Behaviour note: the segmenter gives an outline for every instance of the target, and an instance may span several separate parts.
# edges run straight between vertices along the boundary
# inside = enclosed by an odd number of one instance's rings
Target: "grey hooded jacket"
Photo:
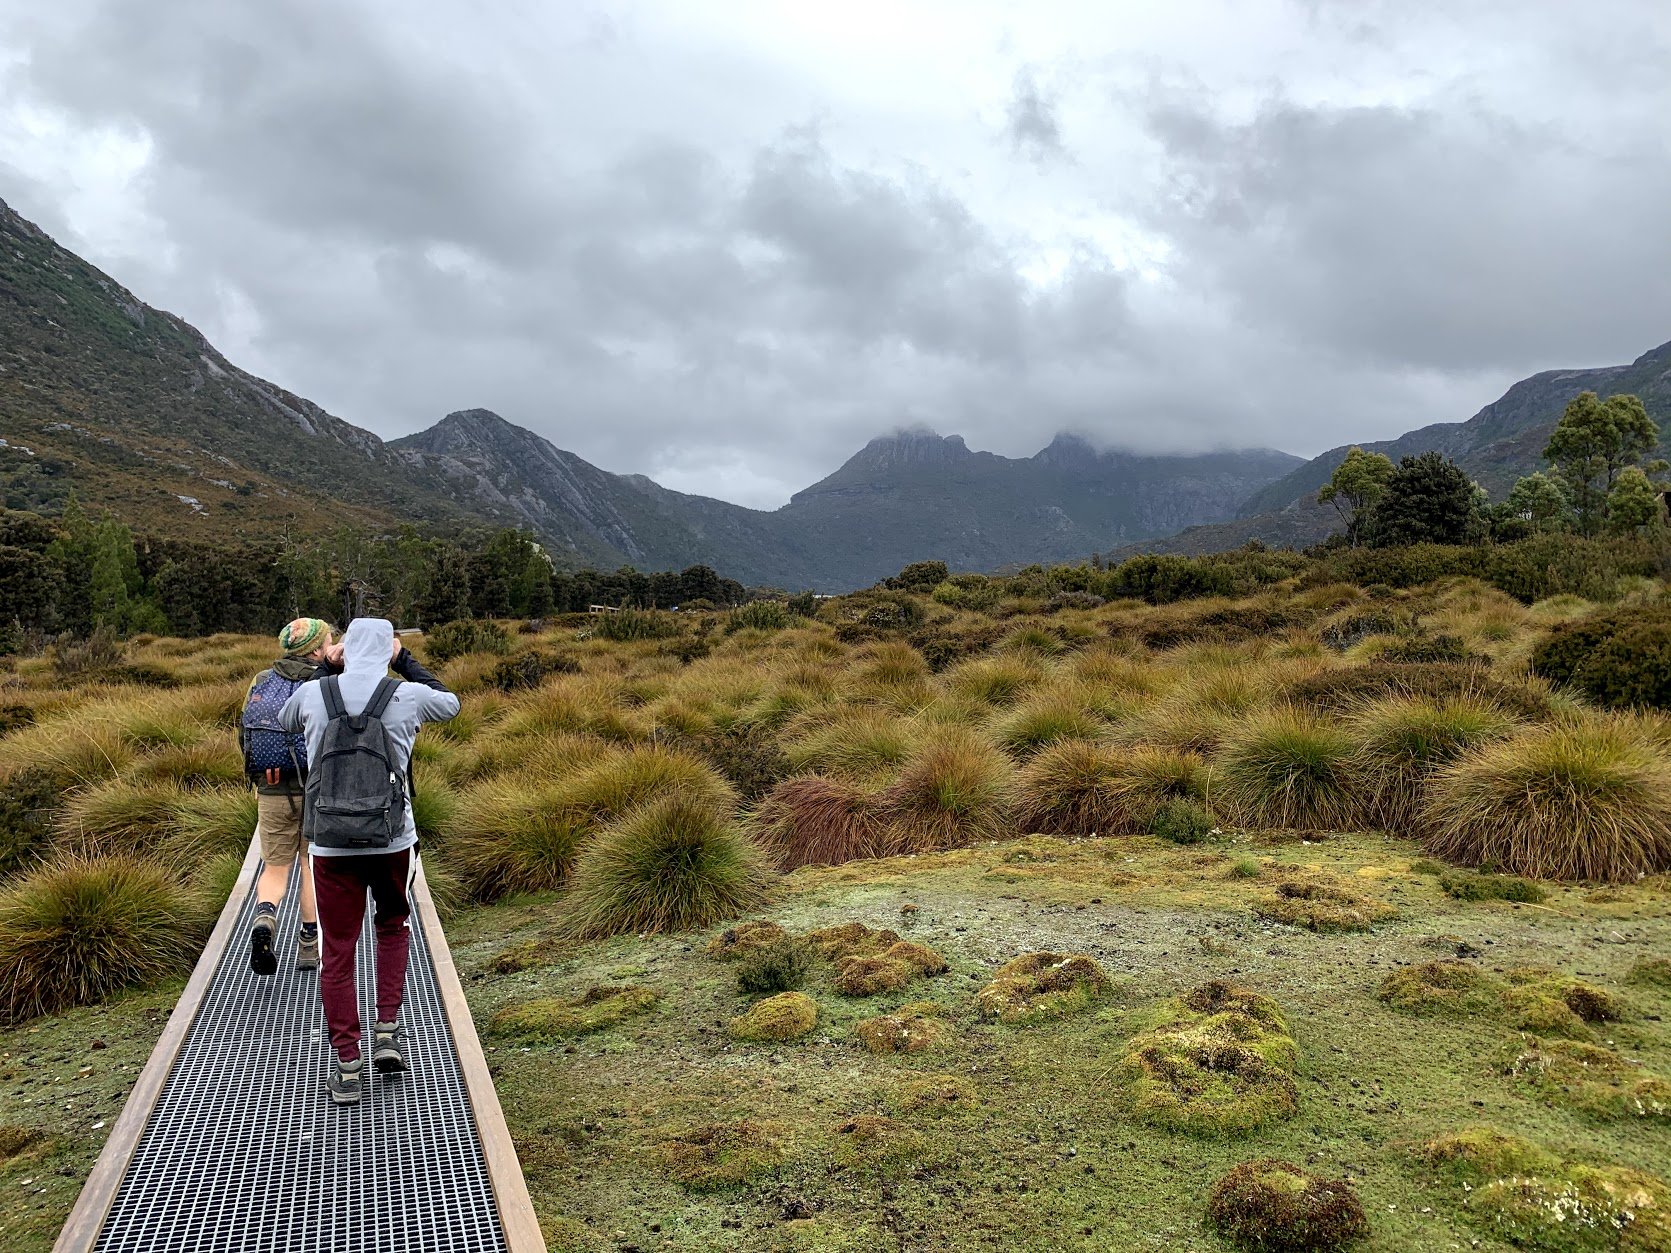
[[[391,665],[406,681],[400,683],[382,719],[392,744],[400,771],[407,772],[418,730],[423,723],[451,719],[460,708],[458,697],[447,690],[403,648]],[[392,624],[385,619],[363,618],[352,621],[343,637],[344,669],[339,682],[344,705],[349,712],[360,712],[390,668],[394,636]],[[317,760],[328,718],[324,698],[317,681],[296,689],[280,712],[279,723],[287,729],[305,734],[310,765]],[[359,850],[310,847],[314,856],[350,856],[402,851],[416,845],[417,836],[411,805],[407,806],[405,831],[384,850]]]

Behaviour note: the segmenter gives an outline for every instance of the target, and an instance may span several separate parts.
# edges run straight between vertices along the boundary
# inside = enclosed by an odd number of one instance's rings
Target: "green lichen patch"
[[[1291,879],[1275,886],[1273,895],[1254,902],[1253,913],[1259,918],[1320,932],[1367,931],[1376,923],[1395,917],[1398,911],[1383,902],[1363,896],[1330,879],[1322,878]]]
[[[1282,1160],[1266,1158],[1240,1163],[1219,1180],[1212,1191],[1207,1210],[1209,1223],[1236,1246],[1261,1253],[1320,1253],[1344,1248],[1368,1235],[1368,1220],[1356,1193],[1346,1181],[1321,1178]]]
[[[1149,1029],[1132,1038],[1118,1069],[1135,1116],[1154,1125],[1204,1135],[1241,1133],[1293,1114],[1298,1106],[1293,1074],[1298,1049],[1273,1001],[1234,985],[1214,981],[1161,1008]]]
[[[1560,1039],[1546,1041],[1525,1037],[1504,1066],[1504,1072],[1519,1081],[1522,1086],[1549,1103],[1567,1106],[1600,1119],[1643,1119],[1662,1124],[1671,1122],[1671,1083],[1613,1049],[1581,1041]]]
[[[910,1003],[894,1013],[858,1021],[854,1027],[855,1034],[872,1054],[916,1053],[932,1048],[940,1039],[943,1028],[943,1007],[932,1001]]]
[[[673,1180],[692,1191],[708,1191],[737,1186],[782,1164],[787,1142],[787,1129],[772,1121],[744,1119],[736,1122],[704,1124],[680,1132],[654,1146],[654,1156]]]
[[[841,1166],[885,1173],[909,1164],[920,1156],[926,1143],[923,1136],[888,1117],[880,1115],[865,1114],[844,1120],[833,1129],[836,1162]]]
[[[1063,1018],[1083,1011],[1110,993],[1110,982],[1099,964],[1088,955],[1037,952],[1021,955],[999,968],[991,982],[977,994],[977,1008],[982,1017],[1013,1025],[1025,1025]]]
[[[729,1022],[728,1030],[733,1039],[761,1042],[783,1042],[801,1038],[813,1030],[818,1020],[818,1006],[810,996],[798,991],[788,991],[769,997]]]
[[[785,940],[787,936],[785,929],[777,923],[766,920],[752,920],[740,923],[724,931],[710,941],[704,950],[708,955],[723,960],[737,959],[748,953]]]
[[[496,1034],[533,1039],[564,1039],[601,1030],[648,1011],[658,1003],[661,995],[652,989],[633,985],[604,985],[591,988],[579,996],[570,998],[538,998],[511,1004],[494,1013],[488,1028]]]
[[[1663,1180],[1636,1170],[1563,1159],[1545,1147],[1489,1127],[1470,1127],[1416,1145],[1416,1158],[1462,1189],[1464,1211],[1489,1233],[1516,1246],[1553,1253],[1585,1253],[1620,1250],[1671,1250],[1671,1194]]]
[[[890,1104],[897,1112],[939,1117],[972,1111],[978,1108],[980,1103],[978,1092],[969,1080],[950,1074],[934,1074],[914,1077],[901,1084],[890,1096]]]

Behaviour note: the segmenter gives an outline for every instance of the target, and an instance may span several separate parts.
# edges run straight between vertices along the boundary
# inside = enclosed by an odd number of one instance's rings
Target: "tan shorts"
[[[258,794],[258,805],[261,855],[263,862],[269,865],[289,865],[304,848],[302,837],[302,812],[303,798],[299,795],[294,796]]]

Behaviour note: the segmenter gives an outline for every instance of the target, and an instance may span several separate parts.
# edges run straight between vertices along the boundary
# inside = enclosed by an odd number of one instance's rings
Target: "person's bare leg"
[[[300,878],[299,916],[302,923],[317,923],[318,915],[313,878],[310,861],[304,850],[301,861]]]
[[[271,904],[276,908],[285,895],[292,862],[286,862],[281,864],[264,864],[256,886],[257,903]],[[304,870],[303,881],[303,898],[304,918],[317,917],[312,912],[312,887]]]

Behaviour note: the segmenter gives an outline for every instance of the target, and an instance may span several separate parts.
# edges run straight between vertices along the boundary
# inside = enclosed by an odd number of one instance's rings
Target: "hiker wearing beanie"
[[[279,714],[283,727],[305,734],[308,768],[303,829],[309,841],[323,943],[320,991],[336,1063],[327,1081],[331,1099],[341,1105],[360,1101],[362,1025],[354,965],[369,892],[374,903],[376,1006],[371,1062],[382,1073],[407,1071],[399,1020],[409,948],[409,886],[418,838],[410,804],[410,763],[417,732],[424,723],[452,718],[460,702],[399,643],[388,620],[361,617],[349,625],[341,644],[343,673],[299,686]],[[388,677],[391,667],[404,682]]]
[[[251,970],[266,977],[277,971],[275,947],[278,908],[287,890],[290,871],[301,850],[302,808],[306,761],[305,741],[280,727],[278,715],[297,687],[335,669],[327,658],[333,644],[331,627],[318,618],[297,618],[277,634],[283,656],[251,681],[240,720],[239,739],[247,777],[257,791],[262,871],[256,883],[256,913],[249,937]],[[313,882],[304,859],[300,877],[300,926],[296,949],[296,969],[315,970],[321,962]]]

